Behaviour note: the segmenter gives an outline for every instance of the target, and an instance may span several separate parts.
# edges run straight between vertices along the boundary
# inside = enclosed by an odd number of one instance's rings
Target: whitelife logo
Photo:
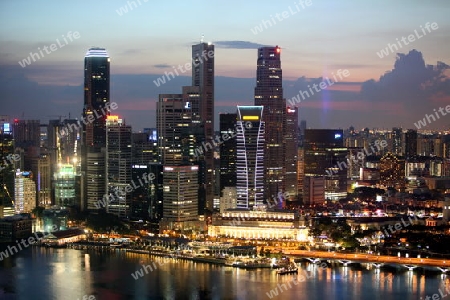
[[[428,22],[424,25],[427,30],[427,31],[421,26],[420,27],[423,34],[424,35],[420,35],[418,31],[414,29],[414,34],[409,34],[407,38],[403,36],[402,37],[401,39],[396,38],[397,43],[392,44],[388,43],[387,47],[383,49],[382,49],[378,52],[376,52],[379,58],[383,58],[387,56],[391,53],[393,53],[397,51],[403,47],[404,44],[406,46],[415,41],[416,41],[416,38],[419,39],[427,35],[427,32],[431,33],[431,28],[432,30],[436,30],[439,28],[437,23],[435,22],[432,23]],[[401,40],[403,42],[403,46],[400,41]],[[409,43],[405,40],[408,39]]]
[[[447,105],[445,108],[445,113],[443,107],[439,107],[439,108],[437,112],[436,109],[433,109],[435,116],[432,114],[425,114],[425,118],[418,120],[418,122],[413,124],[415,125],[417,129],[422,129],[420,128],[425,127],[429,124],[436,121],[436,117],[439,121],[440,117],[440,114],[439,116],[438,111],[441,113],[442,116],[446,116],[448,112],[449,114],[450,112],[450,105]]]
[[[314,83],[311,87],[308,83],[309,94],[308,91],[299,90],[299,93],[295,96],[288,100],[289,104],[294,107],[298,104],[300,103],[307,98],[308,98],[314,95],[314,90],[318,93],[327,88],[333,85],[339,81],[334,73],[333,71],[332,74],[334,81],[331,80],[327,77],[325,77],[323,81],[322,81],[318,84]],[[346,69],[342,70],[343,69],[339,69],[337,72],[337,76],[342,80],[347,77],[350,76],[350,72]]]
[[[301,0],[299,1],[294,3],[296,10],[293,10],[291,6],[288,7],[288,10],[284,11],[281,13],[276,13],[274,19],[274,15],[270,15],[270,20],[261,20],[260,24],[251,29],[251,32],[255,35],[264,31],[264,29],[267,29],[277,24],[277,22],[275,18],[280,22],[298,13],[302,10],[312,5],[312,1],[311,0],[307,0],[305,1]]]
[[[118,104],[115,102],[109,102],[104,105],[105,106],[100,109],[100,114],[96,111],[98,110],[93,110],[93,114],[88,114],[85,119],[85,117],[83,117],[75,123],[67,124],[64,128],[60,129],[57,133],[57,134],[60,139],[69,134],[70,133],[75,132],[82,129],[82,126],[81,121],[85,126],[94,122],[94,120],[102,118],[107,115],[107,113],[118,108]]]
[[[42,58],[45,56],[43,52],[43,49],[47,55],[48,55],[69,44],[69,41],[72,42],[77,39],[81,37],[78,31],[74,31],[73,34],[71,30],[65,35],[63,34],[62,36],[65,43],[61,43],[61,42],[58,37],[56,40],[56,44],[54,43],[49,46],[45,45],[42,50],[39,46],[38,49],[39,53],[30,52],[29,56],[21,61],[18,62],[21,67],[24,68],[29,65],[30,65],[32,61],[30,60],[33,60],[33,62]]]
[[[192,69],[192,66],[196,67],[214,57],[214,51],[212,50],[208,50],[210,51],[203,50],[202,55],[197,57],[198,61],[192,60],[191,62],[185,63],[184,68],[183,70],[183,65],[178,65],[178,69],[180,73],[177,71],[177,67],[173,66],[172,67],[175,73],[165,71],[165,75],[162,76],[153,81],[156,86],[160,88],[161,85],[166,83],[166,77],[168,82],[169,81],[177,76],[181,76],[180,75],[181,72],[183,74]]]

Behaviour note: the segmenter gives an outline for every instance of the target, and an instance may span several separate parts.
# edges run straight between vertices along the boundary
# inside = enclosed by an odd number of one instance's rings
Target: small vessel
[[[285,267],[283,267],[277,270],[277,274],[280,275],[282,275],[294,273],[298,273],[298,267],[294,264],[290,264],[289,266]]]

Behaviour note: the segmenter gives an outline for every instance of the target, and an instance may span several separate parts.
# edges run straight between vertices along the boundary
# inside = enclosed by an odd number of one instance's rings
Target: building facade
[[[265,122],[262,120],[264,107],[262,106],[237,106],[237,132],[236,141],[237,145],[236,152],[237,156],[236,161],[236,172],[237,180],[236,184],[237,194],[237,208],[250,208],[264,204],[264,166],[265,144]]]
[[[256,80],[256,84],[254,96],[254,104],[257,106],[264,106],[264,110],[262,120],[265,124],[266,129],[264,158],[265,170],[265,174],[264,179],[265,183],[264,192],[264,198],[268,199],[273,195],[277,195],[279,191],[285,193],[285,133],[286,101],[283,97],[281,61],[280,57],[281,53],[281,48],[277,46],[275,47],[263,47],[258,49]]]

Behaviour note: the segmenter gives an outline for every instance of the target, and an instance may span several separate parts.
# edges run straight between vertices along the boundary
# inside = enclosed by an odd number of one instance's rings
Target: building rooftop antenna
[[[202,34],[201,39],[201,43],[203,43],[204,39],[204,34]]]

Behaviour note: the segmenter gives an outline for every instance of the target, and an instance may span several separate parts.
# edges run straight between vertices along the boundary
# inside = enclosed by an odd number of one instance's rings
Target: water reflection
[[[368,264],[342,266],[341,264],[323,265],[306,262],[299,263],[299,274],[278,275],[273,270],[265,269],[247,270],[183,260],[117,251],[112,253],[91,252],[69,249],[50,249],[34,247],[0,262],[0,298],[11,295],[18,299],[81,299],[85,295],[95,295],[97,299],[268,299],[270,295],[284,299],[384,299],[416,299],[437,293],[439,289],[449,285],[448,275],[417,269],[413,271],[393,267],[380,269]],[[154,262],[157,267],[135,278],[131,275]]]

